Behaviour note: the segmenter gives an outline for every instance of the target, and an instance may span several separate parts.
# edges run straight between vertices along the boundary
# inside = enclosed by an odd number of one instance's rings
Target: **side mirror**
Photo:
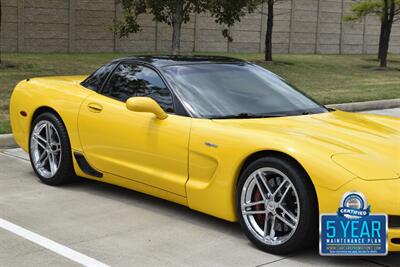
[[[146,112],[155,114],[158,119],[163,120],[167,118],[168,116],[156,101],[155,102],[152,98],[146,97],[131,97],[126,101],[126,105],[127,109],[132,111],[139,112]]]

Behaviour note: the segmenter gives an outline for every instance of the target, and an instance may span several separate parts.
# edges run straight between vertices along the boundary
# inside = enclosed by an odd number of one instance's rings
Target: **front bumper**
[[[357,191],[363,193],[367,199],[368,202],[371,207],[371,213],[386,214],[389,216],[400,216],[400,199],[399,195],[400,191],[400,179],[386,180],[368,181],[356,178],[336,190],[332,190],[321,187],[316,187],[318,197],[320,214],[327,213],[336,213],[341,203],[341,199],[345,193],[352,191]],[[388,233],[389,251],[393,252],[400,251],[400,225],[396,224],[394,225],[390,225]]]

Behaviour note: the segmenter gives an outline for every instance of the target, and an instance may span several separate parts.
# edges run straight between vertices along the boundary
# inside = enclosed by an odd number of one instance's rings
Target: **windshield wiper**
[[[228,119],[239,118],[237,119],[244,118],[261,118],[278,117],[282,117],[290,115],[288,114],[262,114],[244,113],[240,113],[238,114],[229,115],[217,116],[213,116],[209,118],[212,119]]]

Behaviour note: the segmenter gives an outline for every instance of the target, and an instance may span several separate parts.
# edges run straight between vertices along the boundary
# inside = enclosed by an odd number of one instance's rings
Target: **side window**
[[[141,96],[151,97],[153,99],[168,113],[174,113],[173,102],[172,95],[158,74],[153,70],[147,67],[130,63],[121,63],[115,70],[104,88],[103,93],[105,95],[124,102],[130,97]]]
[[[81,83],[81,85],[89,89],[96,91],[100,91],[101,87],[108,75],[114,68],[116,64],[117,63],[110,63],[112,64],[105,65],[101,67],[97,70],[85,80]]]

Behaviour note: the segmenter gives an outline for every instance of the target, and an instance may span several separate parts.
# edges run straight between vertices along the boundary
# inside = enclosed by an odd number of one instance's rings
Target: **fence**
[[[143,27],[143,31],[122,39],[115,38],[113,34],[109,29],[114,18],[120,17],[121,13],[120,7],[112,0],[1,0],[3,4],[3,18],[2,39],[1,43],[3,51],[22,52],[162,52],[169,51],[171,44],[171,29],[168,25],[154,22],[149,14],[140,17]],[[348,11],[353,2],[348,0],[282,0],[275,5],[275,14],[273,40],[274,53],[301,53],[342,54],[371,53],[377,52],[380,27],[378,17],[370,16],[358,22],[352,23],[343,22],[343,17]],[[230,43],[221,35],[221,26],[215,23],[213,18],[205,14],[192,15],[190,22],[183,27],[181,43],[182,51],[187,52],[197,51],[246,52],[263,52],[266,27],[266,5],[262,5],[260,11],[247,16],[239,23],[229,30],[235,41]],[[400,53],[400,22],[393,27],[390,52],[395,53]]]

